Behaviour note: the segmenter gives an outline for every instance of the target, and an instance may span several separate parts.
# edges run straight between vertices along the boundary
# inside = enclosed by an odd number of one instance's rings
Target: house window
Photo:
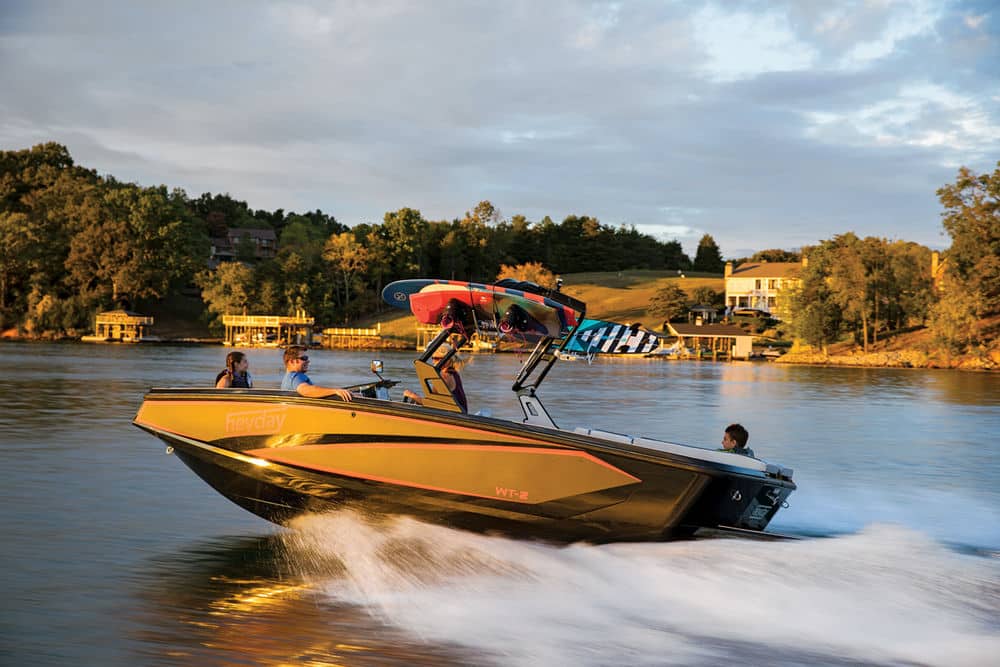
[[[762,285],[762,280],[760,279],[756,279],[755,284],[755,289],[761,289]]]
[[[777,279],[769,279],[768,282],[768,289],[773,290],[777,289],[778,283]]]
[[[768,305],[768,309],[771,310],[775,308],[776,304],[776,297],[770,296],[772,297],[768,297],[767,301]]]

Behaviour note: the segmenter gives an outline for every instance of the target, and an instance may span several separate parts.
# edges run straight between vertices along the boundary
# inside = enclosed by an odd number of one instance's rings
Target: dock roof
[[[752,336],[738,326],[729,324],[703,324],[699,325],[690,323],[674,323],[670,322],[667,326],[672,334],[678,336],[723,337]]]

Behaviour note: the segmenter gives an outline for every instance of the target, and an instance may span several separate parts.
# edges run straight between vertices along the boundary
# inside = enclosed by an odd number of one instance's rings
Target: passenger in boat
[[[745,446],[749,437],[748,432],[741,424],[732,424],[726,427],[722,443],[722,450],[734,453],[754,457],[753,450]]]
[[[302,396],[314,398],[323,398],[335,395],[345,401],[352,401],[352,395],[349,389],[326,387],[313,384],[306,372],[309,366],[309,358],[304,347],[300,346],[290,346],[285,349],[283,357],[286,371],[280,389],[296,391]]]
[[[468,413],[468,406],[467,399],[459,372],[461,364],[457,354],[451,356],[449,360],[441,370],[441,376],[464,415]],[[432,359],[436,361],[448,354],[454,348],[448,343],[444,343],[435,350]],[[404,390],[404,398],[421,405],[423,404],[423,397],[415,392],[408,390]]]
[[[252,388],[252,381],[248,371],[249,361],[245,354],[241,352],[235,351],[229,353],[226,358],[226,368],[217,375],[215,388]]]

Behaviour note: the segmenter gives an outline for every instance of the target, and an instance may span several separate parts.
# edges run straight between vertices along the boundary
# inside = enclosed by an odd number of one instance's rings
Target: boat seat
[[[419,380],[424,393],[423,404],[426,407],[455,412],[462,412],[461,408],[456,401],[454,396],[434,365],[418,359],[413,362]]]
[[[667,442],[650,438],[636,438],[633,443],[638,446],[711,462],[751,469],[767,473],[769,464],[758,459],[728,452]]]
[[[791,470],[750,457],[723,451],[668,442],[650,438],[636,437],[618,433],[583,427],[576,427],[573,432],[620,443],[638,446],[697,459],[755,470],[769,474],[776,477],[780,476],[791,480]]]

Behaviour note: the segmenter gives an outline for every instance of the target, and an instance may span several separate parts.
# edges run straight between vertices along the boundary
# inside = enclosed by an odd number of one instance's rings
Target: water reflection
[[[151,665],[285,665],[289,664],[330,665],[468,665],[472,658],[459,648],[427,645],[381,623],[363,608],[331,600],[328,594],[315,589],[312,582],[322,580],[326,589],[343,574],[343,566],[334,559],[303,561],[288,551],[281,535],[258,538],[229,537],[198,544],[169,555],[149,559],[133,576],[140,601],[135,622],[136,662]]]

